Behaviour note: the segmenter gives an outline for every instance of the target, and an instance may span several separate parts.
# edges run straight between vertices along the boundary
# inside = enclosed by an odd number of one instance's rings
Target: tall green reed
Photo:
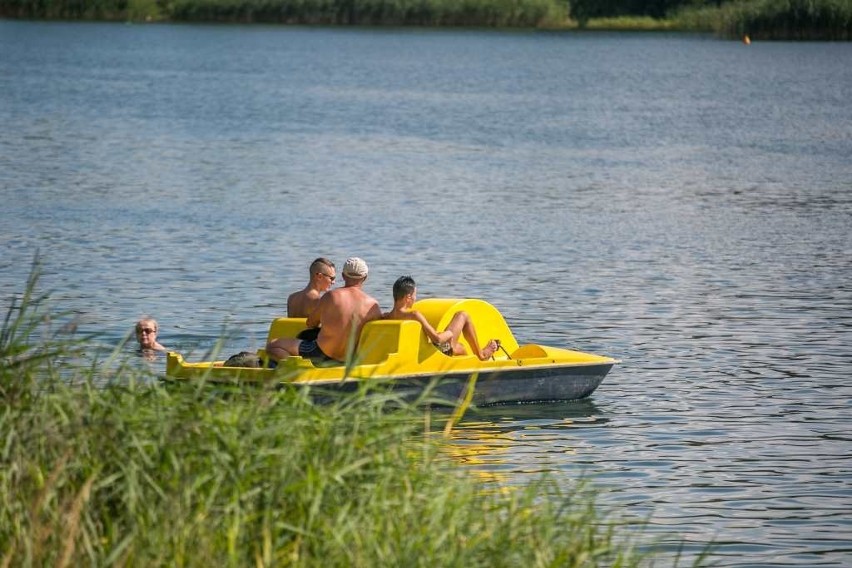
[[[244,565],[271,566],[639,566],[651,558],[633,549],[630,528],[598,512],[592,495],[580,485],[568,492],[544,478],[521,489],[502,491],[483,486],[442,452],[440,436],[431,423],[443,420],[426,409],[409,406],[387,393],[362,391],[318,406],[305,390],[283,389],[216,390],[200,383],[165,387],[150,381],[143,367],[123,366],[123,382],[99,387],[99,365],[79,366],[70,374],[59,370],[79,344],[36,332],[49,321],[29,302],[38,303],[34,275],[22,302],[13,302],[2,331],[3,410],[0,416],[0,558],[2,566],[85,565],[171,566]],[[32,350],[29,342],[38,336],[42,350]]]

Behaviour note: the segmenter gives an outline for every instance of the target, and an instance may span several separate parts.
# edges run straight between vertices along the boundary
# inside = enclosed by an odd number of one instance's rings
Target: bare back
[[[309,286],[300,291],[292,293],[288,298],[287,303],[287,311],[288,317],[298,318],[301,317],[308,317],[318,306],[321,296],[319,291]]]
[[[309,327],[313,322],[321,323],[321,329],[317,341],[318,345],[327,356],[342,361],[346,358],[348,342],[351,336],[357,344],[363,325],[370,321],[381,318],[381,311],[377,301],[362,290],[360,284],[336,289],[325,294],[320,301],[317,309],[308,320]]]

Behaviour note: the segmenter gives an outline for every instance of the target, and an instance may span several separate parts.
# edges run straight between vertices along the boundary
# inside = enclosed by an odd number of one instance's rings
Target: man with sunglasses
[[[316,308],[323,294],[331,288],[336,278],[335,264],[327,258],[319,257],[312,262],[309,268],[309,281],[305,288],[290,295],[287,300],[287,316],[294,318],[308,317]]]
[[[316,340],[293,338],[275,338],[266,345],[266,352],[272,360],[277,361],[292,355],[297,355],[320,363],[328,361],[341,362],[345,361],[347,353],[354,350],[364,323],[381,318],[381,311],[377,300],[366,293],[362,288],[368,274],[368,266],[362,258],[353,257],[346,260],[342,272],[345,285],[322,295],[315,310],[308,316],[306,324],[309,328],[320,327]],[[354,345],[349,344],[354,340]]]

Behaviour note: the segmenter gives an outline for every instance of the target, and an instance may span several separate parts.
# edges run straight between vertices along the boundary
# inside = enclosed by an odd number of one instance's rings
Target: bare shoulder
[[[287,309],[288,317],[299,317],[303,311],[304,297],[304,291],[298,291],[290,294],[287,299]]]
[[[410,313],[411,315],[411,319],[415,319],[420,322],[425,323],[427,321],[425,317],[421,312],[414,310],[413,309]]]
[[[318,306],[322,297],[317,290],[302,290],[290,294],[287,301],[288,317],[307,317]]]
[[[366,317],[370,320],[381,319],[383,316],[380,306],[377,301],[373,298],[368,296],[369,299],[366,304],[367,308],[367,315]]]
[[[414,317],[411,312],[400,310],[393,309],[385,313],[381,316],[385,319],[394,320],[408,320],[415,319],[415,315]]]
[[[318,290],[310,289],[304,289],[291,293],[288,297],[288,302],[295,302],[314,301],[319,299],[321,295]]]
[[[324,304],[332,304],[337,302],[344,294],[342,294],[344,288],[337,288],[339,289],[334,289],[327,292],[320,298],[320,302]]]
[[[349,301],[354,302],[362,306],[370,306],[374,305],[378,306],[378,301],[359,287],[351,287],[339,288],[333,291],[338,293],[350,299]]]

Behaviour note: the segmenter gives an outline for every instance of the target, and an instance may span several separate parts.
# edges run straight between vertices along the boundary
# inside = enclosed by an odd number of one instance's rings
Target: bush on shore
[[[731,39],[741,39],[747,36],[755,40],[852,40],[852,0],[736,0],[717,7],[700,6],[688,7],[673,11],[670,17],[678,29],[711,31],[724,38]]]
[[[852,0],[746,0],[726,4],[721,7],[718,32],[725,37],[738,38],[748,35],[751,39],[808,40],[852,40]]]

